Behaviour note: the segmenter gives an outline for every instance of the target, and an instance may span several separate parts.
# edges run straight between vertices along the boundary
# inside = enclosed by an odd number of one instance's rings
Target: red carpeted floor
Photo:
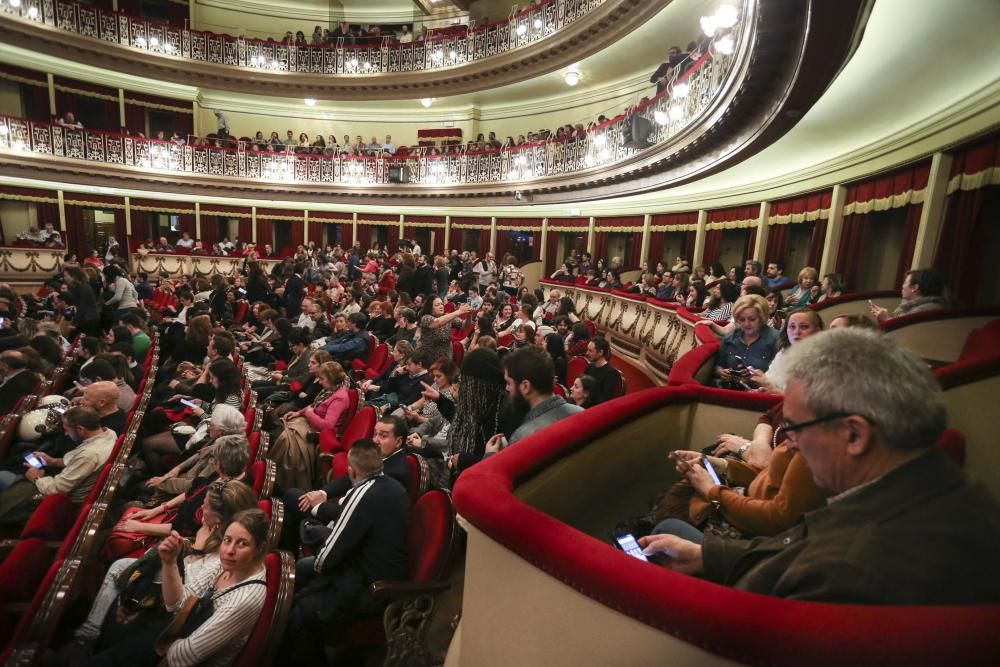
[[[626,379],[627,393],[631,393],[656,386],[652,380],[632,362],[616,355],[612,355],[612,365],[623,373]]]

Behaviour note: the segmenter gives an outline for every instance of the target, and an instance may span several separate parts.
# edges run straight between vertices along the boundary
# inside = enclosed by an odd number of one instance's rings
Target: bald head
[[[119,390],[116,384],[110,381],[99,381],[85,387],[83,390],[82,404],[93,408],[102,417],[117,411],[117,403],[119,396]]]
[[[742,294],[746,295],[746,290],[751,287],[761,287],[763,284],[762,278],[758,276],[752,275],[747,275],[743,280],[741,284],[741,290]]]
[[[13,371],[26,368],[28,364],[26,357],[21,352],[14,350],[8,350],[0,354],[0,363],[6,370]]]

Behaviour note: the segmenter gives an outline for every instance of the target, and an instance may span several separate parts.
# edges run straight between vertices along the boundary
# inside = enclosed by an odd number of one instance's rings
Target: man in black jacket
[[[299,521],[311,515],[325,524],[338,518],[343,506],[340,500],[350,489],[353,483],[347,474],[326,484],[322,489],[307,492],[297,489],[289,489],[284,495],[286,514],[285,524],[288,528],[284,543],[293,548],[299,533]],[[410,469],[404,444],[409,433],[406,423],[402,418],[386,414],[375,425],[372,439],[359,440],[354,446],[361,442],[373,442],[382,456],[383,473],[397,481],[406,488],[410,483]]]
[[[322,638],[335,638],[352,618],[379,613],[380,605],[367,590],[374,581],[404,578],[407,570],[407,538],[409,515],[409,501],[405,488],[383,472],[383,462],[380,449],[374,442],[362,440],[354,444],[348,456],[350,487],[342,502],[337,519],[324,528],[316,528],[324,540],[315,557],[301,559],[297,566],[295,595],[285,636],[283,651],[290,664],[313,665],[326,664]]]
[[[0,413],[6,414],[10,412],[20,399],[30,394],[39,382],[39,376],[27,368],[27,360],[21,352],[14,350],[8,350],[0,354],[0,372],[3,376],[3,382],[0,386]]]

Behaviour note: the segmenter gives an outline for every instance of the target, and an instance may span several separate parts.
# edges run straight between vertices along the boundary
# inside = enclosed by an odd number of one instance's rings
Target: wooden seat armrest
[[[383,580],[374,582],[370,585],[370,591],[375,598],[381,601],[386,602],[415,597],[422,595],[433,595],[444,591],[450,588],[450,582],[414,582]]]

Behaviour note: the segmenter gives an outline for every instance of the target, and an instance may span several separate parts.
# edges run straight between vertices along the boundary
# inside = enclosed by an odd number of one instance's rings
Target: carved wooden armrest
[[[413,582],[384,580],[373,582],[370,587],[370,591],[375,598],[381,601],[388,602],[425,595],[433,595],[444,591],[450,588],[450,582]]]

